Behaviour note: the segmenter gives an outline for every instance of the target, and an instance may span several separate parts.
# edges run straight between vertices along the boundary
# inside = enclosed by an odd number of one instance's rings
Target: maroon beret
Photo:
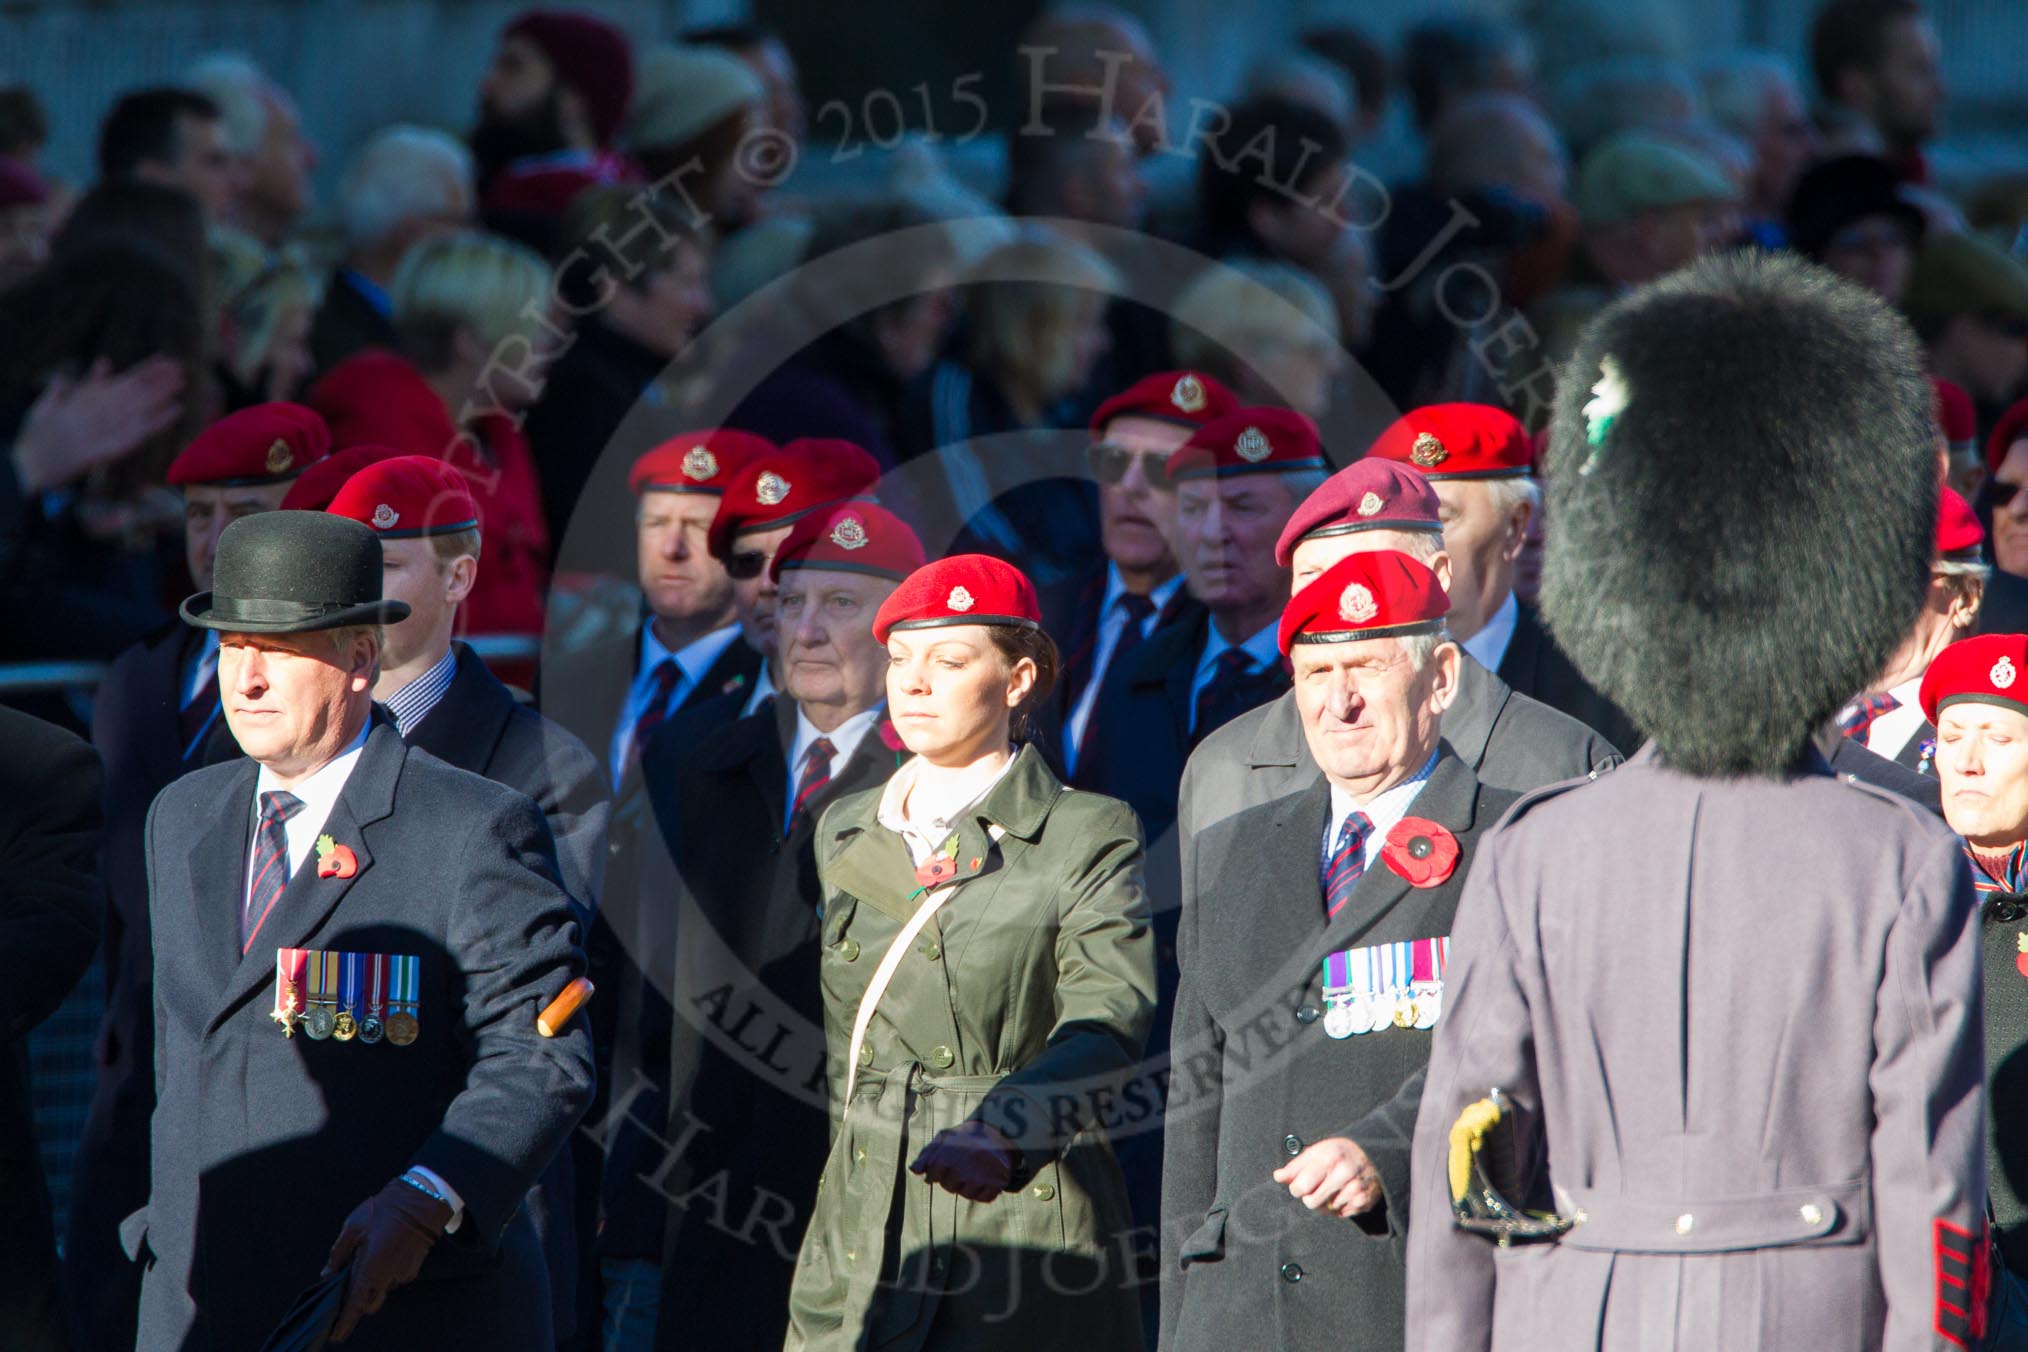
[[[750,460],[775,452],[775,445],[763,437],[731,429],[708,429],[678,434],[643,454],[634,462],[629,475],[629,489],[637,496],[648,490],[722,495],[729,480]]]
[[[924,549],[914,531],[901,519],[877,504],[853,502],[813,511],[797,522],[774,554],[770,572],[778,582],[783,572],[793,568],[814,568],[863,573],[902,581],[925,563]]]
[[[708,552],[722,560],[730,555],[733,540],[739,535],[791,524],[816,508],[845,500],[868,499],[881,474],[878,461],[861,447],[847,441],[808,438],[791,441],[772,453],[754,458],[729,477],[707,537]]]
[[[282,509],[323,511],[328,507],[346,481],[367,465],[404,454],[399,449],[382,445],[360,444],[338,450],[317,461],[292,483],[281,504]]]
[[[351,476],[338,491],[326,510],[368,525],[382,539],[398,539],[450,534],[478,528],[479,512],[464,473],[438,457],[403,455],[375,461]]]
[[[1448,597],[1430,568],[1400,551],[1380,550],[1353,554],[1336,563],[1296,593],[1286,605],[1277,634],[1281,653],[1289,655],[1292,645],[1352,641],[1439,631],[1449,608]]]
[[[227,415],[202,430],[168,467],[168,484],[235,486],[276,484],[292,479],[329,453],[332,438],[324,419],[311,409],[295,403],[273,402],[255,405]]]
[[[883,603],[874,620],[873,637],[884,644],[893,630],[970,625],[1005,625],[1041,630],[1041,615],[1034,587],[1023,571],[1004,561],[988,555],[966,554],[948,557],[915,570]]]
[[[1117,417],[1136,416],[1189,426],[1198,426],[1240,408],[1240,400],[1224,385],[1209,375],[1194,371],[1182,370],[1152,373],[1103,401],[1089,420],[1092,433],[1102,433],[1107,423]]]
[[[1165,461],[1165,471],[1171,482],[1261,472],[1285,472],[1326,468],[1315,423],[1303,413],[1275,407],[1240,408],[1204,424]]]
[[[1299,505],[1284,527],[1275,548],[1277,566],[1289,568],[1294,549],[1307,538],[1348,534],[1372,530],[1424,531],[1441,535],[1440,503],[1424,476],[1394,462],[1367,458],[1335,473]]]
[[[634,79],[631,41],[620,28],[588,12],[547,9],[528,10],[509,23],[502,37],[522,37],[540,49],[553,66],[560,83],[576,91],[584,102],[599,144],[609,144],[625,116],[633,90]]]

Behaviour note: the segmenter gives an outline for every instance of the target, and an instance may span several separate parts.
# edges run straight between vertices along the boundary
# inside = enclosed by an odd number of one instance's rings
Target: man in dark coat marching
[[[1987,1270],[1979,945],[1969,873],[1950,831],[1909,800],[1831,774],[1814,735],[1904,639],[1929,584],[1939,471],[1919,350],[1905,323],[1870,293],[1795,259],[1743,253],[1709,258],[1628,295],[1590,322],[1571,361],[1552,424],[1543,616],[1586,677],[1651,736],[1648,747],[1610,775],[1525,798],[1482,846],[1458,912],[1452,984],[1429,1067],[1414,1143],[1407,1332],[1409,1352],[1473,1349],[1963,1348],[1981,1343]],[[1522,1243],[1497,1248],[1489,1232],[1518,1230]]]
[[[222,534],[212,589],[184,602],[185,621],[219,632],[223,714],[249,759],[192,773],[165,790],[149,814],[146,853],[155,946],[156,1086],[150,1202],[121,1228],[131,1256],[144,1261],[139,1347],[230,1352],[258,1347],[298,1294],[330,1270],[345,1274],[335,1334],[377,1348],[548,1347],[552,1333],[541,1253],[522,1202],[588,1103],[592,1069],[582,1020],[539,1032],[536,1020],[583,970],[575,920],[543,816],[526,797],[408,748],[370,696],[383,625],[403,619],[407,606],[381,599],[382,551],[370,528],[331,514],[288,511],[237,521]]]
[[[1440,721],[1455,695],[1460,652],[1442,630],[1448,599],[1432,570],[1398,550],[1356,552],[1333,565],[1290,599],[1279,628],[1306,740],[1323,775],[1297,792],[1222,820],[1185,844],[1196,857],[1180,930],[1182,978],[1173,1033],[1163,1192],[1162,1347],[1220,1349],[1240,1346],[1398,1348],[1402,1340],[1401,1242],[1411,1201],[1408,1159],[1420,1075],[1444,1009],[1448,936],[1478,840],[1514,800],[1511,793],[1485,788],[1442,742]]]

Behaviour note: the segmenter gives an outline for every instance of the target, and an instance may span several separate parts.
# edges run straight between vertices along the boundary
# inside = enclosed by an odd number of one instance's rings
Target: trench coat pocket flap
[[[1213,1262],[1221,1260],[1224,1254],[1227,1209],[1221,1207],[1209,1211],[1200,1226],[1182,1241],[1179,1251],[1179,1266],[1186,1267],[1195,1262]]]
[[[142,1262],[142,1252],[148,1231],[149,1209],[144,1206],[123,1219],[118,1228],[118,1236],[123,1251],[130,1261]]]
[[[1870,1232],[1870,1192],[1866,1179],[1824,1186],[1776,1189],[1760,1195],[1717,1199],[1654,1199],[1573,1192],[1580,1221],[1559,1241],[1566,1247],[1587,1251],[1690,1254],[1730,1252],[1815,1244],[1851,1244],[1863,1242]]]

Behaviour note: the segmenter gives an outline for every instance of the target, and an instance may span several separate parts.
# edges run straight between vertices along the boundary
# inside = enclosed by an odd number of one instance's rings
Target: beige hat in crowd
[[[767,93],[758,75],[741,58],[714,47],[661,44],[649,48],[637,58],[635,90],[619,137],[625,149],[660,149],[683,145],[745,104],[764,102]]]

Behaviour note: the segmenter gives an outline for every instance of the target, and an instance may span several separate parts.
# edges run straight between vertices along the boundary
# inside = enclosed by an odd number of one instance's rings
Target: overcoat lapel
[[[1318,955],[1360,945],[1363,939],[1409,895],[1412,886],[1376,854],[1374,862],[1356,885],[1339,914],[1325,928]],[[1434,821],[1461,838],[1472,828],[1476,797],[1476,781],[1454,754],[1442,754],[1427,783],[1410,804],[1409,815]],[[1321,835],[1313,849],[1321,850]]]
[[[362,754],[328,816],[322,832],[352,849],[358,864],[351,878],[319,877],[314,852],[294,874],[242,957],[236,961],[211,1025],[214,1030],[250,994],[272,978],[275,948],[300,947],[314,936],[346,894],[373,865],[365,829],[392,814],[395,789],[407,750],[390,719],[379,713]]]
[[[189,895],[195,903],[197,913],[190,917],[190,931],[203,952],[211,989],[223,989],[240,963],[240,915],[245,903],[251,839],[254,787],[259,767],[249,759],[235,775],[221,811],[212,815],[211,824],[190,847],[186,856],[190,877]],[[160,937],[170,933],[171,917],[156,917],[154,929]]]
[[[1206,971],[1230,961],[1236,972],[1231,981],[1218,982],[1237,1002],[1251,999],[1283,982],[1291,956],[1314,949],[1326,927],[1319,871],[1321,842],[1328,818],[1330,791],[1328,782],[1321,774],[1306,788],[1281,798],[1271,809],[1267,827],[1248,842],[1240,842],[1226,886],[1244,885],[1244,895],[1219,898],[1239,922],[1221,933],[1238,941]]]

